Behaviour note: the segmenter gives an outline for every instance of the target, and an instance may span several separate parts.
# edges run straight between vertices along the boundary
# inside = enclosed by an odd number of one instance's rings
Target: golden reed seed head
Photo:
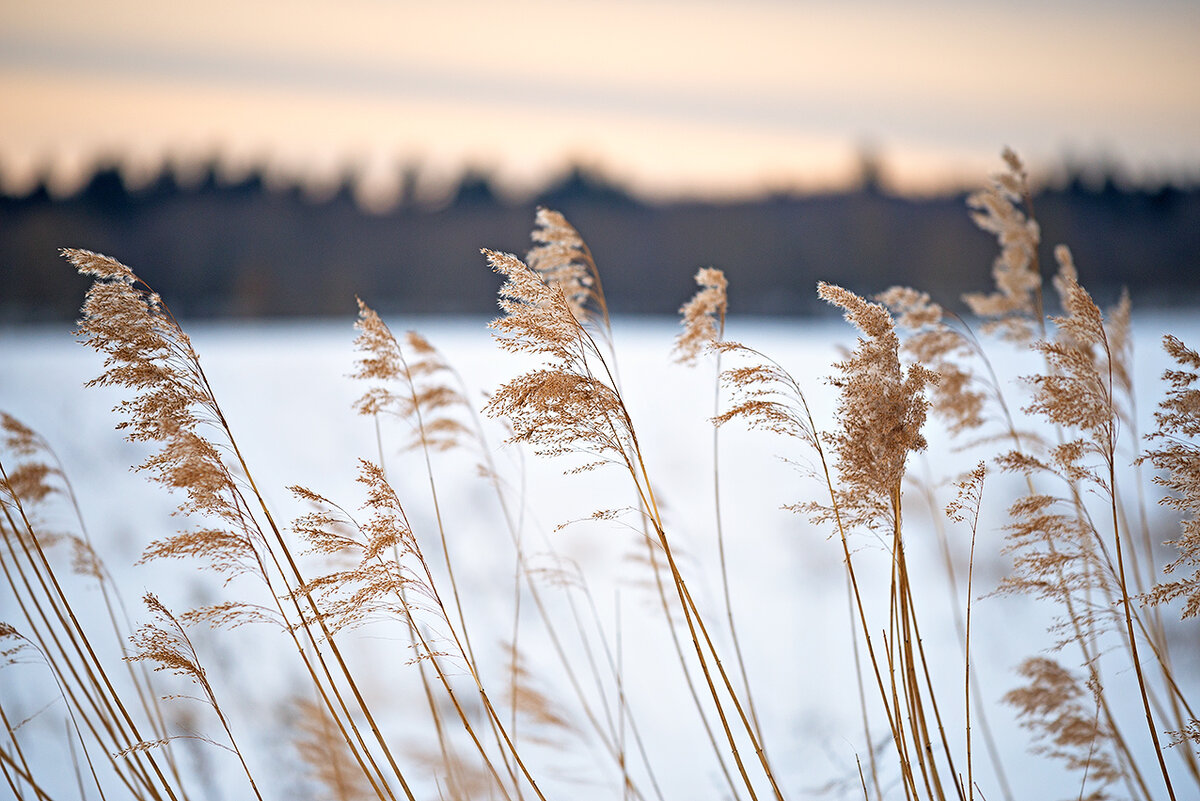
[[[561,290],[574,316],[581,323],[587,323],[594,315],[594,306],[598,303],[595,267],[582,237],[561,213],[540,206],[536,213],[535,226],[530,236],[535,245],[526,255],[525,263],[551,287]]]
[[[727,307],[727,279],[721,270],[714,268],[700,268],[694,279],[700,288],[694,296],[679,309],[684,330],[678,335],[674,349],[676,362],[692,364],[702,351],[722,338]]]
[[[962,297],[973,313],[987,320],[985,331],[996,331],[1012,341],[1029,342],[1037,325],[1037,298],[1041,290],[1042,279],[1037,269],[1037,250],[1041,240],[1040,230],[1036,221],[1027,217],[1018,204],[1024,203],[1030,194],[1027,174],[1015,152],[1005,149],[1003,156],[1009,171],[993,176],[991,186],[968,197],[968,205],[972,210],[972,218],[979,227],[995,235],[1002,249],[992,266],[996,290],[989,294],[970,293]]]
[[[831,437],[844,496],[842,501],[851,521],[869,526],[892,518],[909,453],[921,451],[927,444],[921,432],[929,405],[923,394],[926,387],[937,382],[937,374],[918,364],[903,370],[898,359],[899,341],[891,316],[883,306],[868,301],[843,288],[822,282],[818,286],[819,297],[844,309],[846,319],[864,335],[847,359],[834,365],[839,373],[831,381],[840,391],[837,412],[839,428]]]

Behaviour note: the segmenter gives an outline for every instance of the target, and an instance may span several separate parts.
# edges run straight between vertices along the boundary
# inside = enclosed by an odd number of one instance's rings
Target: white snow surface
[[[733,425],[721,432],[721,498],[733,609],[768,753],[787,798],[861,797],[856,759],[867,760],[839,543],[782,505],[818,497],[822,486],[805,473],[809,455],[798,445]],[[604,636],[619,661],[628,702],[666,799],[729,798],[684,685],[645,566],[627,558],[639,545],[635,516],[556,527],[603,509],[633,506],[628,477],[613,467],[568,477],[571,460],[548,461],[501,443],[505,432],[491,420],[486,428],[515,505],[523,508],[525,548],[536,554],[552,546],[584,571]],[[134,565],[146,544],[187,524],[171,514],[179,501],[132,470],[149,452],[114,430],[119,392],[82,387],[102,369],[99,355],[78,344],[67,326],[0,329],[0,407],[43,435],[54,446],[76,491],[90,537],[118,582],[134,620],[147,619],[138,597],[151,590],[176,612],[226,596],[260,597],[252,578],[229,582],[187,560]],[[364,387],[346,377],[354,368],[352,320],[185,324],[248,464],[279,520],[290,521],[306,510],[285,488],[300,483],[354,510],[364,498],[355,480],[357,458],[379,459],[374,422],[350,408]],[[714,527],[712,430],[714,362],[685,367],[671,362],[675,320],[617,319],[614,323],[620,380],[687,579],[716,632],[727,668],[736,664],[725,625]],[[991,473],[985,490],[974,577],[972,663],[1016,798],[1074,797],[1079,778],[1027,750],[1028,738],[999,698],[1019,682],[1014,666],[1053,644],[1045,628],[1057,610],[1021,599],[988,597],[1007,567],[1002,555],[1004,511],[1019,489],[1013,477]],[[320,798],[295,756],[293,698],[310,696],[293,647],[272,627],[248,626],[230,632],[192,631],[203,663],[267,799]],[[501,646],[514,632],[514,551],[492,488],[475,474],[472,456],[434,454],[434,477],[471,634],[493,698],[504,698],[507,658]],[[966,608],[965,561],[971,532],[947,523],[946,532],[959,569],[956,593],[949,587],[928,507],[915,487],[906,493],[906,523],[925,648],[935,668],[948,738],[963,773],[962,652],[953,612]],[[338,636],[421,798],[437,798],[438,777],[412,751],[433,752],[432,728],[401,623],[382,620]],[[620,772],[588,728],[526,596],[521,605],[519,637],[530,673],[579,729],[553,747],[527,742],[530,766],[548,798],[620,798]],[[78,797],[62,703],[44,666],[27,657],[0,670],[0,699],[31,761],[55,797]],[[853,346],[855,333],[842,321],[731,320],[726,334],[776,358],[802,382],[819,425],[831,426],[836,395],[826,381],[841,346]],[[393,330],[419,329],[471,386],[475,404],[528,363],[496,349],[483,319],[388,319]],[[382,424],[383,460],[426,551],[442,562],[423,455],[399,450],[408,433],[397,422]],[[1193,314],[1135,314],[1140,426],[1148,432],[1167,362],[1157,340],[1168,330],[1197,345],[1200,323]],[[183,767],[195,798],[245,798],[250,794],[234,758],[225,750],[182,740]],[[945,484],[982,457],[979,451],[958,452],[931,420],[928,451],[910,461],[910,473],[939,482],[938,509],[952,497]],[[92,583],[75,578],[66,589],[117,674],[120,653]],[[882,543],[862,535],[856,541],[868,596],[886,598],[888,557]],[[191,730],[225,743],[214,716],[198,703],[175,698],[177,734]],[[1002,798],[974,718],[975,778],[988,799]],[[583,659],[562,590],[542,590],[577,659]],[[1036,371],[1037,362],[992,342],[997,371],[1009,377]],[[1116,698],[1130,700],[1130,730],[1141,736],[1131,671],[1111,673]],[[43,512],[46,529],[79,530],[68,506],[56,501]],[[872,735],[886,740],[879,703],[865,675]],[[901,797],[891,750],[879,754],[889,797]],[[10,591],[0,592],[0,621],[23,624]],[[1171,522],[1149,488],[1150,514],[1168,536]],[[629,733],[631,772],[654,797]],[[1195,649],[1177,655],[1195,684]],[[1010,379],[1004,389],[1015,399],[1027,398],[1027,388]],[[195,692],[161,675],[163,692]],[[609,676],[603,688],[612,710],[616,686]],[[595,628],[588,630],[597,659],[604,660]],[[886,608],[873,609],[878,629],[886,626]],[[585,686],[596,704],[596,687],[584,669]],[[518,739],[536,734],[519,722]]]

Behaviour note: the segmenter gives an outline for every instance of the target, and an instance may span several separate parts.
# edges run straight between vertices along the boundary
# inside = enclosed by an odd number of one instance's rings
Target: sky
[[[958,183],[973,184],[998,167],[1001,147],[1014,146],[1033,166],[1100,159],[1142,179],[1196,175],[1200,153],[1200,3],[1183,0],[1018,0],[1002,3],[936,0],[819,2],[680,0],[568,0],[515,2],[366,0],[210,0],[201,4],[135,0],[0,0],[0,185],[19,190],[47,171],[58,189],[69,190],[98,158],[119,160],[133,182],[156,173],[165,162],[192,163],[216,156],[230,175],[260,166],[281,180],[329,186],[350,169],[361,175],[361,195],[386,202],[402,165],[419,164],[430,187],[471,167],[494,172],[506,192],[530,191],[574,161],[598,168],[646,196],[751,194],[765,189],[816,188],[850,181],[865,151],[879,156],[887,182],[905,191],[927,191]]]

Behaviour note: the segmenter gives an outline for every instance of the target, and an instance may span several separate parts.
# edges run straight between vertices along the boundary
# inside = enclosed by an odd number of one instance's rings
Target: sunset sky
[[[894,185],[917,192],[995,170],[1001,146],[1012,145],[1034,165],[1102,158],[1140,177],[1196,176],[1200,152],[1200,3],[1189,0],[982,3],[927,0],[906,3],[677,0],[567,0],[522,2],[347,0],[336,4],[304,0],[216,0],[189,4],[119,0],[0,0],[0,182],[18,190],[47,169],[66,190],[97,157],[118,158],[135,178],[155,172],[165,159],[194,160],[217,155],[231,172],[261,164],[278,176],[320,183],[352,168],[366,174],[365,192],[386,196],[398,165],[420,164],[433,184],[471,166],[497,171],[507,188],[519,192],[552,175],[570,158],[592,164],[649,196],[691,192],[724,195],[774,188],[822,186],[848,179],[864,146],[878,152]]]

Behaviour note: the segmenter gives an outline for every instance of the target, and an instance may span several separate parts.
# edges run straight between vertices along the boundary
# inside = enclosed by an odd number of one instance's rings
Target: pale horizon
[[[218,158],[230,172],[257,166],[283,178],[318,185],[359,171],[366,195],[389,196],[401,167],[418,164],[432,185],[473,168],[495,173],[501,189],[519,194],[550,180],[570,163],[589,164],[644,197],[729,196],[846,185],[856,173],[864,147],[879,156],[888,186],[916,193],[973,183],[997,168],[1000,148],[1011,145],[1036,169],[1056,169],[1066,160],[1103,163],[1138,181],[1194,176],[1200,163],[1200,6],[1170,1],[984,5],[980,3],[781,3],[536,1],[499,4],[461,0],[434,6],[390,0],[353,0],[335,7],[311,1],[244,4],[221,0],[193,8],[128,0],[97,4],[58,0],[36,6],[8,2],[0,8],[0,179],[9,190],[27,187],[49,169],[52,186],[70,190],[98,160],[118,160],[132,176],[155,173],[166,161]]]

